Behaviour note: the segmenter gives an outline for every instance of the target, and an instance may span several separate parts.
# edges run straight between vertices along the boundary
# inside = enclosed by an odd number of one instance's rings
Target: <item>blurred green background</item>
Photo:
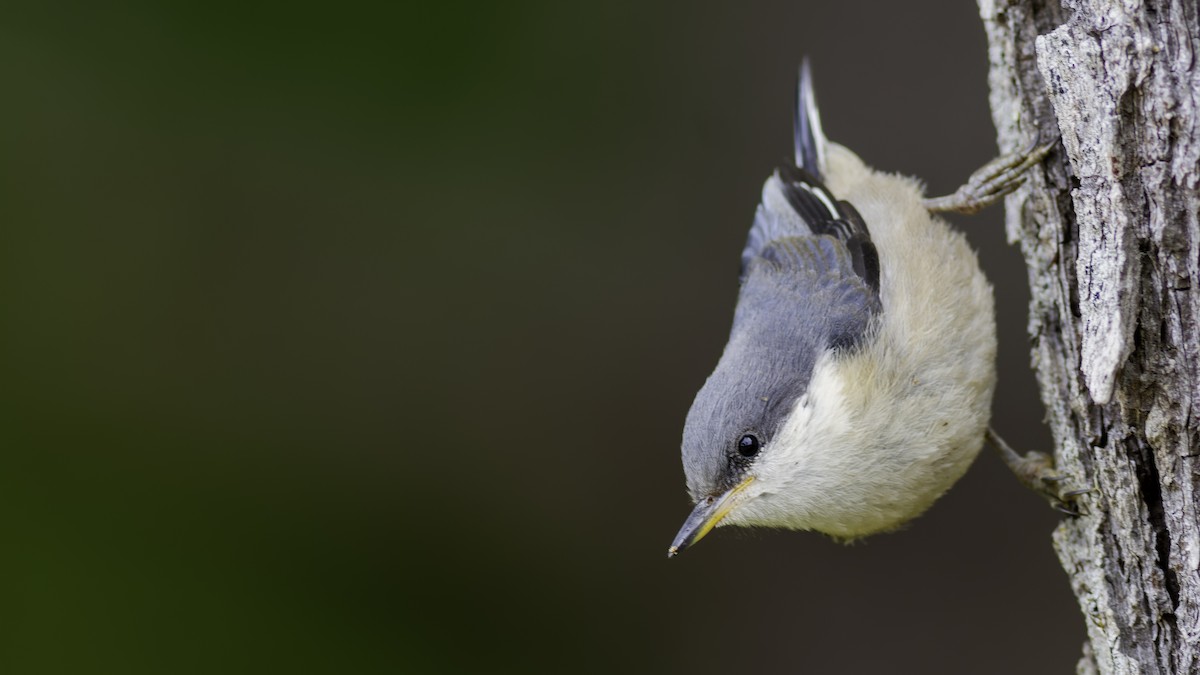
[[[684,414],[723,346],[735,298],[737,260],[763,178],[789,154],[793,74],[803,54],[812,56],[827,132],[878,167],[923,176],[933,193],[948,192],[997,151],[987,106],[985,40],[972,2],[899,3],[772,3],[258,4],[207,2],[8,5],[0,15],[0,378],[0,522],[6,545],[0,569],[0,671],[7,673],[385,673],[560,672],[1067,673],[1073,668],[1084,628],[1048,540],[1057,516],[1013,480],[990,450],[928,514],[903,531],[846,547],[815,534],[721,530],[670,562],[664,551],[689,508],[677,452]],[[968,232],[997,288],[1002,368],[993,423],[1019,448],[1049,444],[1028,359],[1026,275],[996,210],[954,223]]]

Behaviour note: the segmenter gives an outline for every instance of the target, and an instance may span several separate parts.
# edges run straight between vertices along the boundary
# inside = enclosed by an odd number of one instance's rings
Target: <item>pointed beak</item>
[[[701,500],[688,517],[668,550],[668,557],[673,557],[683,550],[700,540],[724,518],[728,515],[741,500],[739,496],[755,478],[750,476],[720,496],[710,496]]]

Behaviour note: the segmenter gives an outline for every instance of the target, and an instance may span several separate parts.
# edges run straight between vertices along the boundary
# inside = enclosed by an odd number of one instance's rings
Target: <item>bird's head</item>
[[[689,493],[696,504],[668,551],[672,556],[703,537],[720,523],[793,527],[797,524],[781,521],[777,513],[780,499],[790,500],[795,489],[802,489],[813,466],[814,434],[830,427],[822,418],[836,419],[839,398],[836,391],[815,391],[813,375],[821,377],[817,384],[837,380],[838,353],[776,333],[767,325],[734,332],[717,366],[698,393],[687,416],[683,433],[682,456]],[[794,505],[789,504],[787,514],[795,514]]]

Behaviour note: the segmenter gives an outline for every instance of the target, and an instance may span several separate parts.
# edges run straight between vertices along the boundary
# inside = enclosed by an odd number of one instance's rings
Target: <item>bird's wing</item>
[[[771,243],[754,263],[740,298],[734,329],[745,328],[760,334],[774,331],[781,343],[774,347],[779,349],[803,336],[812,341],[813,347],[848,348],[858,344],[870,328],[873,320],[881,311],[878,295],[854,272],[851,259],[844,245],[829,235],[785,238]]]
[[[882,311],[879,293],[879,259],[865,222],[850,203],[838,200],[806,170],[784,166],[768,181],[742,256],[742,294],[733,330],[756,325],[758,331],[774,325],[782,340],[796,333],[820,337],[825,346],[849,346],[858,342],[870,326],[871,319]]]
[[[783,238],[801,236],[828,235],[842,243],[851,259],[853,270],[873,292],[878,300],[879,282],[879,259],[867,226],[857,211],[849,202],[839,201],[814,177],[803,169],[784,165],[768,180],[742,255],[742,270],[743,280],[752,260],[759,255],[773,242]]]

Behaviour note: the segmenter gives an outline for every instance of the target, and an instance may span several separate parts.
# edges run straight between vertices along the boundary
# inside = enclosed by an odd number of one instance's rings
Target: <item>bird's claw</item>
[[[1044,497],[1056,511],[1075,517],[1087,515],[1077,497],[1099,490],[1096,486],[1080,489],[1066,489],[1066,478],[1056,470],[1053,457],[1042,452],[1030,451],[1023,455],[1017,453],[1001,438],[990,427],[986,433],[987,440],[998,449],[1005,462],[1023,484]]]
[[[957,212],[967,214],[975,213],[990,205],[999,201],[1019,187],[1026,179],[1026,172],[1041,161],[1056,143],[1039,144],[1036,140],[1031,146],[1020,151],[999,156],[986,164],[971,175],[966,183],[951,195],[923,200],[925,207],[932,212]]]

